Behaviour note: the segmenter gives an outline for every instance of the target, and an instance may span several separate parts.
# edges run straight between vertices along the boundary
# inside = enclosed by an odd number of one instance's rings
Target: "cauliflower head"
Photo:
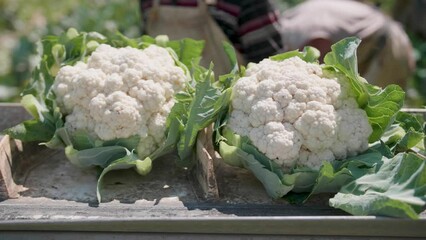
[[[320,65],[313,63],[308,63],[296,56],[282,61],[266,59],[257,64],[249,66],[244,77],[240,78],[233,88],[232,105],[228,127],[237,134],[248,137],[252,143],[262,153],[285,169],[290,169],[296,167],[308,167],[314,169],[319,169],[323,161],[329,161],[342,159],[359,154],[368,148],[368,140],[372,130],[366,112],[359,108],[348,82],[342,74],[328,72],[322,69]]]
[[[174,97],[175,93],[184,89],[187,78],[183,69],[176,66],[175,62],[166,49],[152,45],[143,50],[130,47],[116,48],[106,44],[102,44],[88,57],[87,62],[79,62],[73,66],[65,66],[60,69],[54,82],[52,89],[56,96],[56,100],[62,112],[66,117],[65,126],[71,133],[79,130],[83,130],[96,139],[109,140],[120,138],[126,138],[137,135],[141,138],[137,148],[138,155],[142,157],[148,156],[164,142],[166,135],[166,120],[175,102]]]

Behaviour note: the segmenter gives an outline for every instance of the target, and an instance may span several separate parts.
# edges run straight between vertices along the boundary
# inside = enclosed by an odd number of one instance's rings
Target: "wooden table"
[[[261,184],[247,171],[227,166],[208,156],[214,154],[210,149],[204,149],[202,141],[198,146],[199,158],[208,158],[199,160],[197,174],[192,171],[181,170],[174,168],[174,160],[167,157],[154,162],[153,171],[146,177],[139,176],[132,170],[110,172],[104,182],[103,202],[98,204],[96,198],[96,178],[98,173],[96,169],[80,169],[70,164],[62,150],[52,150],[36,144],[23,144],[4,135],[0,143],[0,239],[20,239],[25,236],[31,236],[31,239],[75,239],[79,238],[92,239],[115,239],[123,237],[127,239],[138,239],[143,236],[152,239],[193,239],[202,237],[206,239],[279,239],[287,238],[296,239],[377,239],[426,238],[426,214],[422,213],[420,220],[399,219],[369,216],[362,217],[349,215],[339,210],[328,207],[327,199],[330,195],[319,195],[310,200],[305,206],[293,206],[282,200],[272,200],[268,198]],[[0,108],[0,130],[13,125],[29,117],[18,104],[2,104]]]

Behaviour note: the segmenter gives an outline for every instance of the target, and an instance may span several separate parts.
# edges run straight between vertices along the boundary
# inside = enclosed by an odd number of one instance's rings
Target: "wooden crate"
[[[363,217],[351,216],[341,211],[328,207],[328,195],[319,195],[310,200],[305,206],[293,206],[282,200],[273,200],[268,197],[261,184],[247,170],[230,167],[222,163],[212,147],[208,129],[199,136],[197,144],[197,165],[194,171],[182,170],[174,167],[174,158],[170,156],[154,161],[153,170],[148,176],[143,177],[138,175],[132,170],[115,171],[108,174],[104,181],[103,202],[98,204],[96,198],[96,182],[98,173],[97,169],[81,169],[72,165],[66,158],[62,150],[54,150],[35,144],[24,144],[7,136],[3,136],[0,142],[0,236],[17,237],[30,233],[38,240],[49,234],[54,237],[67,236],[91,236],[95,238],[101,236],[105,239],[112,239],[136,233],[140,236],[158,237],[162,239],[180,237],[185,239],[212,236],[225,239],[231,236],[240,237],[250,235],[252,239],[291,236],[298,239],[332,239],[344,237],[348,239],[368,238],[381,239],[408,237],[426,238],[426,217],[423,212],[420,220],[399,219],[369,216]],[[0,106],[0,130],[29,118],[19,105]]]

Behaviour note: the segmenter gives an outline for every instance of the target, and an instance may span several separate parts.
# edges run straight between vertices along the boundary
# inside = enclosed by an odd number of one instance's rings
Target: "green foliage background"
[[[51,34],[58,35],[62,32],[70,27],[74,27],[80,31],[97,31],[107,36],[119,31],[129,37],[135,37],[140,35],[140,22],[139,4],[137,0],[100,0],[84,1],[80,0],[68,1],[42,0],[0,0],[0,102],[19,101],[19,93],[29,79],[31,71],[38,61],[37,52],[37,42],[42,36]]]

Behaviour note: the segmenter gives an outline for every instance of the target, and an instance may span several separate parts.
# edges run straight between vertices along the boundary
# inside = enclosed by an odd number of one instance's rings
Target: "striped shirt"
[[[257,62],[272,55],[282,52],[283,47],[283,43],[281,38],[279,22],[279,11],[275,9],[270,1],[248,0],[241,1],[237,0],[217,0],[215,5],[210,6],[209,10],[216,22],[236,48],[240,51],[248,62]],[[161,5],[174,5],[184,7],[197,7],[197,0],[160,0]],[[152,6],[152,0],[140,0],[140,7],[144,23],[147,21],[147,14],[145,14]]]

